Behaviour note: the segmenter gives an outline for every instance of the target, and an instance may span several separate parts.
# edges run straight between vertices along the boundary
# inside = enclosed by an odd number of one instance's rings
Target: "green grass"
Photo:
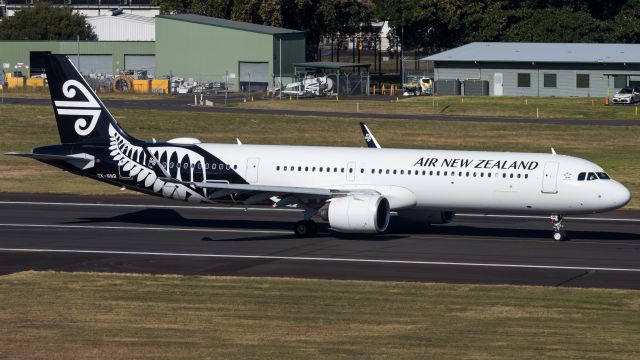
[[[638,359],[640,355],[640,291],[505,286],[458,285],[380,282],[186,276],[123,275],[85,273],[24,272],[0,277],[0,359],[50,358],[194,359],[200,358],[249,359],[459,359],[535,359],[546,358],[569,359]]]
[[[640,126],[621,127],[617,126],[514,124],[433,121],[405,121],[373,119],[366,121],[384,147],[549,152],[552,146],[560,153],[582,157],[600,164],[613,176],[631,189],[634,196],[629,208],[640,208]],[[206,142],[234,143],[237,136],[246,144],[284,144],[350,146],[364,146],[357,119],[237,114],[156,111],[150,110],[113,109],[113,113],[128,132],[139,138],[164,140],[181,136],[195,136]],[[73,193],[88,194],[120,194],[120,190],[87,179],[67,174],[32,160],[5,156],[0,156],[0,191]],[[27,151],[37,146],[59,142],[51,107],[44,106],[2,105],[0,109],[0,152]]]
[[[278,100],[259,101],[231,104],[235,107],[267,109],[289,109],[315,111],[327,111],[355,113],[359,105],[359,112],[374,114],[378,113],[393,114],[421,115],[438,114],[462,116],[472,116],[534,118],[581,119],[640,119],[640,108],[637,114],[635,106],[604,106],[601,98],[507,97],[399,97],[397,102],[395,97],[386,96],[387,101],[375,100],[355,100],[330,98]],[[380,99],[380,95],[375,98]]]

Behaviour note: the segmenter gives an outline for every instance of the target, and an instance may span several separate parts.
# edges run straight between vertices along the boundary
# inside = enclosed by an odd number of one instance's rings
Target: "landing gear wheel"
[[[553,239],[556,241],[565,241],[567,240],[566,233],[563,231],[554,231],[553,235]]]
[[[552,215],[551,220],[553,228],[553,239],[556,241],[567,241],[568,239],[566,234],[564,230],[563,220],[563,216],[561,215]]]
[[[310,220],[301,220],[296,223],[294,227],[294,232],[296,237],[301,238],[307,238],[314,237],[317,232],[317,225],[314,221]]]

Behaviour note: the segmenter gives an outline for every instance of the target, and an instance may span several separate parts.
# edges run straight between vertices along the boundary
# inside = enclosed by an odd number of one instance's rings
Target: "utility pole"
[[[401,65],[402,87],[403,91],[404,91],[405,83],[404,85],[405,80],[405,76],[404,57],[404,9],[402,12],[401,34],[401,46],[400,67]]]

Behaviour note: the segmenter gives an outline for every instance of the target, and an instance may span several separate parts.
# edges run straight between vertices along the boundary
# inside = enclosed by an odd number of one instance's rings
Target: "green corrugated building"
[[[67,54],[83,74],[114,74],[123,70],[145,70],[156,78],[169,76],[180,77],[200,82],[223,82],[226,76],[232,90],[248,90],[261,91],[272,85],[278,85],[280,74],[286,79],[292,77],[294,72],[293,64],[305,61],[305,33],[300,31],[189,14],[156,16],[155,31],[155,41],[0,41],[0,62],[10,64],[12,70],[17,63],[27,64],[37,73],[37,64],[31,64],[30,53],[37,51],[50,51],[56,54]]]
[[[305,61],[305,32],[293,30],[189,14],[160,16],[156,18],[156,73],[160,75],[171,75],[202,82],[223,82],[226,74],[231,74],[228,81],[239,90],[246,90],[250,86],[252,90],[264,90],[269,85],[277,84],[279,76],[288,77],[293,76],[293,64]],[[282,64],[280,64],[280,54],[282,54]]]
[[[139,60],[148,58],[148,62],[154,63],[153,59],[155,52],[155,42],[150,41],[25,41],[4,40],[0,42],[0,63],[9,64],[12,70],[19,62],[29,66],[34,72],[38,72],[37,64],[31,64],[30,52],[41,51],[49,51],[55,54],[65,54],[70,55],[70,59],[77,65],[79,52],[80,71],[84,74],[98,73],[105,74],[112,74],[127,68],[127,64],[134,67],[140,67]],[[134,66],[134,62],[139,63]]]

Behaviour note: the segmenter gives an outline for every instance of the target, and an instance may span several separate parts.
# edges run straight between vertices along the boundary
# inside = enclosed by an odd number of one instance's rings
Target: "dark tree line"
[[[187,0],[154,0],[163,14],[178,13],[191,13],[306,31],[308,59],[317,59],[317,50],[321,40],[329,40],[338,45],[357,35],[362,41],[370,43],[376,41],[371,25],[373,20],[388,20],[393,30],[389,35],[391,51],[395,50],[400,30],[404,26],[404,47],[428,54],[476,41],[578,42],[599,42],[640,43],[640,0],[634,0],[437,0]],[[68,7],[52,7],[41,1],[35,6],[23,9],[14,16],[0,21],[0,39],[58,40],[73,39],[78,35],[83,39],[95,39],[95,35],[82,16],[75,14]]]
[[[81,40],[97,40],[97,37],[92,28],[86,21],[84,15],[74,14],[70,7],[59,7],[51,6],[45,2],[39,2],[33,6],[24,8],[16,12],[14,16],[8,17],[0,21],[0,40],[74,40],[79,36]]]

